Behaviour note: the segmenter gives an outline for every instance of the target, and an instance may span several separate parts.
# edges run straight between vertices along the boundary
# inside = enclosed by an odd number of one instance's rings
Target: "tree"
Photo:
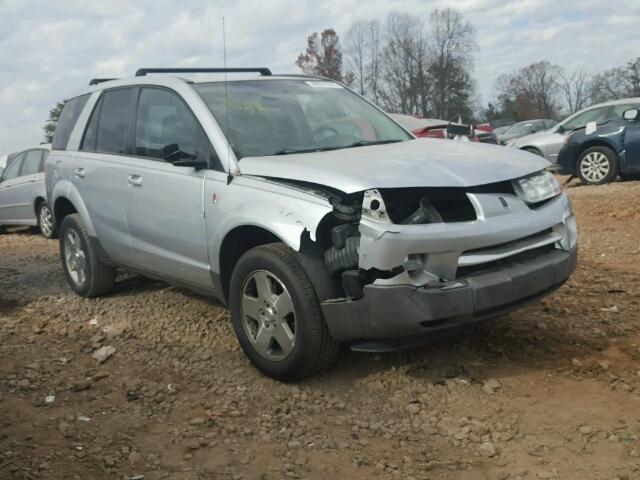
[[[331,28],[323,31],[319,37],[317,32],[312,33],[307,40],[307,48],[305,53],[300,53],[295,64],[308,74],[317,75],[326,77],[349,84],[353,81],[353,75],[349,73],[344,74],[342,69],[343,65],[342,55],[339,38],[335,31]]]
[[[433,113],[435,117],[448,119],[455,115],[470,116],[472,110],[470,105],[474,85],[471,72],[473,67],[473,61],[472,52],[477,46],[475,42],[475,29],[471,23],[464,21],[460,11],[452,8],[433,11],[430,18],[431,31],[430,40],[430,61],[429,72],[433,80]]]
[[[424,30],[424,25],[420,19],[405,13],[392,12],[387,16],[384,48],[382,54],[382,75],[385,79],[384,86],[380,92],[381,102],[387,111],[397,112],[406,114],[427,116],[429,112],[429,96],[430,84],[428,80],[427,39]]]
[[[592,84],[590,76],[585,71],[575,71],[569,74],[562,73],[559,78],[558,83],[563,95],[569,114],[572,114],[587,107],[590,102],[592,94]]]
[[[595,76],[593,80],[592,92],[593,100],[597,102],[628,97],[640,97],[640,56],[634,60],[629,61],[625,66],[611,69]]]
[[[44,138],[47,143],[52,143],[53,137],[58,120],[64,106],[64,102],[58,102],[54,108],[50,109],[49,113],[49,117],[46,123],[42,128],[44,132]]]
[[[541,61],[522,68],[510,74],[501,75],[497,80],[495,88],[498,93],[498,101],[502,112],[517,120],[524,120],[534,118],[557,118],[560,107],[559,94],[560,90],[557,79],[561,77],[563,71],[561,67],[553,65],[546,61]]]

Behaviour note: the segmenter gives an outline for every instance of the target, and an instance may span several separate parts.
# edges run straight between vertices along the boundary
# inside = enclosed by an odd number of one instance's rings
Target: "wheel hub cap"
[[[296,318],[291,296],[282,282],[271,272],[261,270],[250,273],[243,284],[241,309],[243,326],[248,338],[256,352],[266,359],[273,361],[281,361],[288,357],[295,345],[296,331]]]
[[[40,212],[40,224],[42,232],[47,236],[51,234],[53,226],[51,212],[47,206],[42,206]]]
[[[588,180],[592,182],[600,182],[608,175],[610,167],[608,159],[602,152],[591,152],[584,157],[580,165],[580,170],[583,176]]]
[[[64,239],[64,249],[66,266],[72,281],[77,285],[82,285],[86,278],[86,255],[82,247],[79,236],[75,230],[69,229],[66,233]]]

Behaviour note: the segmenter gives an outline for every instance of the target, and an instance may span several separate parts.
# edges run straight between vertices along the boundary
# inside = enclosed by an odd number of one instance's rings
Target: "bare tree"
[[[592,96],[594,101],[601,101],[629,97],[640,97],[640,56],[634,60],[630,61],[624,66],[611,69],[595,76],[593,80]]]
[[[354,73],[354,82],[358,89],[360,94],[364,95],[367,81],[367,77],[369,50],[369,26],[368,22],[360,21],[353,24],[349,29],[345,37],[345,58],[348,69]]]
[[[591,100],[592,88],[591,76],[587,73],[583,71],[575,71],[570,74],[562,72],[558,80],[559,87],[564,97],[569,114],[572,114],[588,106]]]
[[[427,79],[427,42],[423,23],[417,18],[405,13],[391,12],[386,20],[385,44],[382,56],[383,60],[382,71],[385,80],[384,87],[381,91],[381,99],[384,106],[387,110],[401,113],[426,115],[428,111],[428,99],[424,90],[429,86]]]
[[[560,107],[559,95],[560,89],[557,80],[562,74],[562,68],[546,61],[542,61],[522,68],[513,73],[500,76],[496,82],[496,88],[502,111],[509,112],[517,121],[539,117],[544,118],[556,118]]]
[[[471,72],[473,65],[473,50],[478,47],[475,42],[475,29],[471,23],[464,20],[460,11],[452,8],[432,11],[430,22],[431,27],[430,44],[430,50],[431,64],[429,70],[433,79],[433,113],[438,117],[447,119],[454,115],[459,114],[469,115],[471,111],[471,97],[473,93],[473,82]]]

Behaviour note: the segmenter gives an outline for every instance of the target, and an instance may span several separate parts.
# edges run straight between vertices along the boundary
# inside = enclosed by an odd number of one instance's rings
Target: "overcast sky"
[[[126,0],[92,1],[58,0],[0,0],[0,154],[32,146],[42,140],[42,126],[55,103],[85,85],[90,78],[132,75],[140,66],[222,66],[221,17],[226,16],[228,66],[266,66],[277,72],[297,72],[294,61],[304,48],[309,33],[332,26],[342,36],[356,20],[384,19],[391,10],[405,11],[426,19],[434,8],[455,6],[477,27],[476,80],[484,103],[491,99],[493,82],[498,75],[536,61],[545,59],[566,67],[597,71],[619,65],[639,55],[637,33],[640,22],[640,0],[618,0],[614,7],[601,0],[460,0],[456,2],[433,0],[232,0],[156,0],[146,1]]]

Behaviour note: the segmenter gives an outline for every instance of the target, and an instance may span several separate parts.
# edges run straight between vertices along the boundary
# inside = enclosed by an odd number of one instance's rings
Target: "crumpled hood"
[[[540,156],[515,149],[480,143],[433,139],[416,139],[400,143],[344,149],[324,152],[261,157],[245,157],[239,161],[240,174],[303,181],[333,187],[347,194],[374,188],[423,187],[466,187],[492,183],[520,177],[543,169],[550,164]]]

